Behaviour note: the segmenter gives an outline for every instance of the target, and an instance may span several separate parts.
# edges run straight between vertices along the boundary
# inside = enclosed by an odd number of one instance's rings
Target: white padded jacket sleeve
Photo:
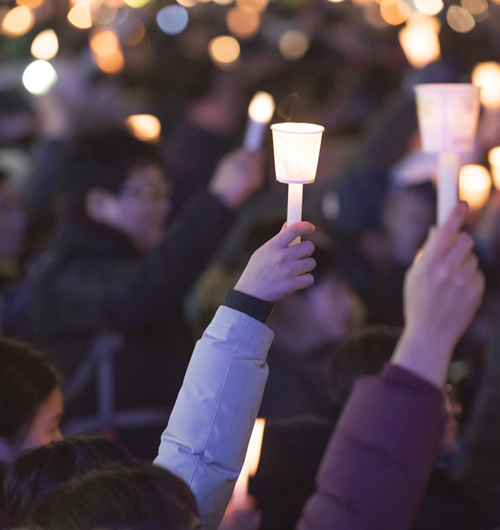
[[[268,374],[266,359],[274,334],[266,325],[236,310],[221,306],[203,336],[197,343],[167,427],[162,436],[158,456],[154,463],[168,469],[186,481],[196,498],[204,530],[216,530],[222,519],[243,463],[251,433],[260,405]]]

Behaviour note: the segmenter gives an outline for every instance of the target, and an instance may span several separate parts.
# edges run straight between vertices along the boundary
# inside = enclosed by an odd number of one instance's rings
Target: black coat
[[[88,351],[90,342],[98,333],[105,331],[117,332],[124,337],[124,344],[116,359],[116,408],[145,407],[172,407],[179,389],[193,348],[193,342],[181,315],[180,305],[215,252],[231,225],[233,215],[218,199],[205,191],[192,199],[185,210],[167,230],[163,242],[143,256],[136,252],[127,238],[109,227],[98,224],[79,214],[72,213],[61,222],[50,250],[42,257],[35,273],[30,316],[30,338],[53,355],[66,377],[70,379]],[[72,417],[91,413],[95,410],[94,393],[88,386],[85,393],[67,404],[67,414]]]

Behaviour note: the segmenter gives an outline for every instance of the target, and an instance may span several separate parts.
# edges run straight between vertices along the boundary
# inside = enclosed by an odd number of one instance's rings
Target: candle
[[[500,109],[500,64],[495,62],[486,62],[477,64],[472,73],[472,80],[473,84],[481,88],[481,102],[486,108],[493,109]]]
[[[155,116],[144,114],[139,115],[134,115],[130,116],[126,119],[125,123],[131,133],[140,140],[144,141],[155,142],[159,141],[161,130],[161,125],[159,120]]]
[[[232,503],[235,509],[245,507],[248,494],[248,482],[249,476],[253,476],[257,471],[259,462],[265,423],[265,419],[259,417],[255,422],[252,432],[243,466],[233,492]]]
[[[489,198],[492,186],[490,174],[486,168],[480,165],[466,165],[461,169],[460,174],[459,186],[460,190],[460,198],[469,204],[469,208],[473,211],[481,209],[485,205]]]
[[[245,149],[253,151],[257,150],[261,147],[267,125],[270,121],[274,113],[275,107],[275,103],[273,98],[270,94],[261,91],[255,94],[250,104],[248,112],[249,116],[244,140],[243,144]]]
[[[302,220],[302,206],[303,184],[311,183],[315,180],[321,144],[322,134],[325,128],[319,125],[303,123],[283,123],[272,125],[276,177],[278,181],[289,184],[287,222],[288,226]],[[296,238],[291,245],[300,242],[300,238]]]
[[[438,189],[437,203],[438,225],[442,225],[446,220],[458,201],[458,184],[459,180],[460,162],[459,155],[455,153],[440,153],[438,163],[438,179],[437,183]]]
[[[422,141],[423,151],[427,153],[439,153],[439,159],[437,185],[438,193],[438,224],[442,224],[446,219],[458,200],[458,189],[460,164],[459,153],[472,151],[476,132],[479,113],[479,95],[480,89],[470,84],[425,84],[416,86],[418,120]]]
[[[406,25],[399,33],[399,40],[408,61],[414,68],[423,68],[432,62],[440,59],[440,46],[438,36],[441,24],[435,17],[422,16],[417,18],[411,18],[407,21]]]
[[[489,163],[490,163],[493,180],[494,185],[497,190],[500,190],[500,147],[496,147],[491,149],[488,156]]]

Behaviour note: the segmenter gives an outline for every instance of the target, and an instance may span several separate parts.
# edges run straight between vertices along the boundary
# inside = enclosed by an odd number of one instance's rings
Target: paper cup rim
[[[415,92],[430,92],[453,91],[465,92],[470,91],[479,92],[482,88],[470,83],[429,83],[427,84],[419,84],[414,87]]]
[[[294,134],[307,135],[323,133],[326,129],[320,125],[301,122],[283,122],[281,123],[273,124],[269,127],[274,131],[281,132],[289,134]],[[279,127],[283,125],[293,124],[298,125],[306,125],[310,127],[316,127],[318,130],[310,131],[297,131],[287,130],[283,128]]]

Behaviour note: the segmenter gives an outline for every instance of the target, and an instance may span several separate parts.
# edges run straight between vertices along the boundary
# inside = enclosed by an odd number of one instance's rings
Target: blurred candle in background
[[[494,185],[497,190],[500,190],[500,147],[496,147],[491,149],[488,156],[488,160],[490,164],[491,168],[491,172],[493,180]]]
[[[125,123],[128,128],[133,135],[141,141],[156,142],[159,140],[161,131],[161,125],[159,119],[152,115],[143,114],[141,115],[135,115],[128,117]]]
[[[465,165],[460,172],[459,185],[460,199],[467,202],[471,211],[476,211],[481,209],[486,203],[490,195],[492,184],[490,174],[486,168],[480,165]]]
[[[472,151],[474,144],[480,107],[479,100],[479,88],[471,84],[425,84],[416,86],[418,120],[422,142],[423,151],[427,153],[439,153],[437,186],[438,204],[438,225],[443,224],[458,200],[460,163],[459,154]]]
[[[432,62],[440,59],[440,46],[438,36],[440,30],[441,24],[435,17],[427,16],[419,16],[421,17],[411,18],[407,21],[406,25],[399,33],[399,40],[408,61],[414,68],[423,68]]]
[[[260,91],[255,94],[250,104],[248,112],[248,120],[243,145],[245,149],[253,151],[257,150],[261,147],[266,129],[273,116],[275,108],[275,103],[273,97],[266,92]]]
[[[481,95],[480,93],[481,102],[486,108],[493,109],[500,109],[500,64],[495,62],[485,62],[477,64],[472,73],[472,83],[481,88]]]
[[[255,475],[257,471],[260,457],[263,436],[265,425],[265,419],[259,417],[255,422],[252,432],[244,463],[238,479],[236,483],[232,498],[232,504],[235,509],[246,507],[246,501],[248,494],[248,482],[249,476]]]

